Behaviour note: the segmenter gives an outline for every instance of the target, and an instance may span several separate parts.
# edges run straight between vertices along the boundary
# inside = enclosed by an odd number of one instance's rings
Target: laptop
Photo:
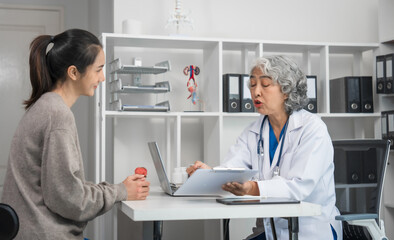
[[[221,186],[226,183],[234,181],[242,183],[247,181],[257,174],[257,170],[243,169],[238,168],[236,169],[197,169],[180,187],[170,182],[167,175],[158,146],[156,142],[149,142],[148,145],[161,186],[164,192],[172,196],[220,196],[233,195],[230,193],[222,190]]]

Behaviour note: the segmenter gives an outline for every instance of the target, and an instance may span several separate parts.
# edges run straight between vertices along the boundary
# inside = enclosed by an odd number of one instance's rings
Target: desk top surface
[[[118,204],[119,209],[129,217],[135,221],[177,220],[220,219],[234,218],[283,217],[317,216],[321,214],[321,205],[304,202],[297,204],[286,204],[232,205],[226,205],[216,202],[216,197],[176,197],[170,196],[158,190],[152,190],[146,200],[134,201],[123,201]]]

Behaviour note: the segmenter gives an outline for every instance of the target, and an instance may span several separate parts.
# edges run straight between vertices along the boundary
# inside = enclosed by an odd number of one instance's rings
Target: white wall
[[[195,29],[189,36],[208,37],[221,37],[289,41],[349,42],[378,42],[378,0],[296,0],[278,0],[274,1],[268,0],[248,0],[244,1],[234,0],[200,0],[196,1],[188,0],[183,0],[183,10],[190,11],[195,23]],[[165,28],[169,15],[175,10],[175,0],[146,0],[142,1],[114,0],[114,31],[118,33],[122,32],[122,20],[127,19],[135,19],[141,21],[143,34],[156,35],[167,35],[171,32]]]

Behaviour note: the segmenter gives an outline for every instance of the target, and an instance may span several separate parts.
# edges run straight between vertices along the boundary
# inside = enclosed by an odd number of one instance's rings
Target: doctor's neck
[[[279,130],[279,132],[280,132],[286,123],[289,117],[289,115],[285,112],[279,112],[281,113],[277,113],[268,115],[268,118],[270,123],[274,130]]]

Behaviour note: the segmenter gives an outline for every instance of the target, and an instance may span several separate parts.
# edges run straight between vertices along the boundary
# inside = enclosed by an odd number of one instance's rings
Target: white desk
[[[215,219],[246,218],[259,218],[282,217],[289,218],[289,226],[291,223],[295,234],[289,234],[292,239],[297,239],[298,235],[298,217],[303,216],[314,216],[322,214],[320,205],[304,202],[297,204],[279,204],[257,205],[226,205],[215,202],[217,197],[171,197],[163,192],[151,191],[149,196],[146,200],[140,201],[123,201],[118,206],[121,211],[134,221],[149,221],[156,222],[155,227],[160,227],[160,222],[168,220],[192,220]],[[159,236],[154,239],[160,239]],[[160,235],[162,233],[156,233]]]

